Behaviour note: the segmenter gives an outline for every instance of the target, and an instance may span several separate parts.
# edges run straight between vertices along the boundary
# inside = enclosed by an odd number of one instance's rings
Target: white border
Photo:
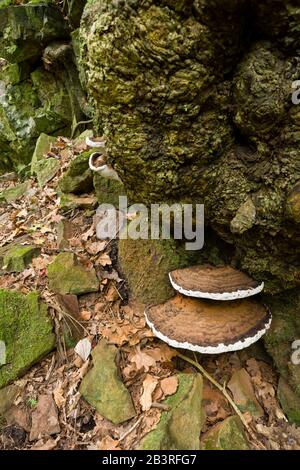
[[[106,144],[105,141],[99,142],[99,141],[97,142],[93,141],[88,137],[86,137],[86,145],[87,145],[92,148],[105,148]]]
[[[253,296],[261,292],[264,288],[264,281],[258,287],[231,292],[215,293],[208,293],[199,291],[187,290],[182,287],[176,283],[172,278],[172,273],[169,273],[169,278],[172,285],[174,289],[184,295],[189,297],[210,299],[213,300],[220,300],[224,301],[240,299],[248,297]]]
[[[146,311],[144,312],[147,324],[153,332],[157,337],[171,346],[175,348],[185,349],[189,350],[203,354],[218,354],[228,352],[232,352],[244,349],[248,347],[258,341],[267,331],[270,327],[272,322],[272,315],[270,314],[269,321],[265,325],[263,329],[258,331],[254,336],[246,338],[233,344],[227,345],[221,343],[217,346],[213,347],[212,346],[204,347],[186,342],[179,342],[175,340],[169,338],[155,328],[154,324],[148,319]]]

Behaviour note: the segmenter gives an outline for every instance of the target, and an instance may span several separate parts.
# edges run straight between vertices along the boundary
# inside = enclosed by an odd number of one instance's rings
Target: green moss
[[[60,253],[48,267],[48,280],[50,289],[56,293],[65,294],[72,294],[79,295],[92,292],[97,292],[99,289],[99,281],[94,269],[87,269],[79,263],[76,257],[73,253]]]
[[[80,386],[80,392],[87,402],[95,408],[103,416],[111,421],[115,424],[119,424],[134,417],[136,413],[134,407],[131,397],[129,392],[122,382],[119,377],[118,369],[115,362],[118,349],[113,345],[108,345],[105,340],[101,340],[92,352],[93,362],[93,367],[85,376]]]
[[[39,295],[35,291],[26,296],[16,291],[0,290],[0,340],[4,342],[6,346],[7,364],[0,367],[0,389],[23,374],[35,363],[52,350],[55,344],[55,337],[52,331],[52,325],[47,313],[47,306],[39,302]]]
[[[5,201],[8,203],[15,202],[26,194],[30,187],[30,182],[25,182],[19,184],[12,188],[4,190],[0,193],[0,201]]]
[[[177,392],[173,395],[164,400],[163,404],[168,406],[171,410],[163,412],[160,420],[155,429],[146,435],[139,446],[139,450],[199,450],[199,442],[202,423],[202,407],[201,409],[203,380],[201,374],[178,374],[179,384]]]
[[[60,208],[65,211],[73,210],[78,208],[83,209],[94,209],[97,204],[97,198],[93,196],[82,197],[74,195],[75,194],[69,194],[61,193],[60,196]]]
[[[284,412],[287,416],[290,422],[300,426],[300,399],[299,395],[297,396],[287,382],[281,377],[279,381],[277,393],[278,393],[278,398],[280,402],[282,408]]]
[[[269,307],[273,316],[273,320],[271,328],[265,337],[265,343],[267,350],[272,357],[278,370],[284,379],[287,380],[294,391],[300,398],[300,365],[296,365],[292,363],[292,343],[300,338],[300,320],[298,315],[300,300],[300,293],[299,288],[292,291],[289,291],[283,294],[271,297],[269,296],[265,298],[266,303]]]
[[[201,446],[202,450],[250,450],[250,447],[244,432],[243,426],[241,422],[239,417],[235,416],[231,416],[215,426],[209,431],[205,434],[201,440]]]
[[[125,276],[129,286],[130,292],[134,299],[146,304],[156,304],[163,303],[174,295],[174,291],[169,281],[168,274],[172,270],[190,265],[192,261],[190,252],[186,252],[183,248],[177,246],[173,240],[143,240],[121,239],[119,243],[119,261],[121,271]]]
[[[81,193],[89,193],[93,188],[93,177],[92,172],[89,168],[89,158],[92,152],[93,151],[84,152],[74,158],[71,162],[67,171],[64,175],[59,182],[59,187],[62,192],[67,193],[72,193],[76,194]]]
[[[11,272],[22,272],[30,263],[34,257],[39,256],[40,250],[35,246],[19,246],[21,245],[12,247],[4,256],[2,269]]]
[[[93,183],[95,191],[96,196],[99,204],[111,204],[118,208],[119,202],[119,196],[126,196],[125,189],[123,183],[119,181],[106,178],[96,173],[93,178]]]

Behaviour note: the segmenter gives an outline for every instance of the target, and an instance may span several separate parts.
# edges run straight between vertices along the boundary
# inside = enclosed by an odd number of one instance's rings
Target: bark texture
[[[300,222],[299,203],[300,159],[298,150],[300,138],[300,107],[291,104],[292,82],[300,78],[300,64],[297,54],[300,48],[300,7],[298,1],[268,0],[262,3],[254,0],[160,0],[90,0],[86,5],[80,29],[81,62],[86,84],[96,106],[98,127],[103,127],[109,139],[109,154],[126,186],[131,199],[141,202],[191,201],[205,204],[207,222],[219,238],[231,245],[231,261],[259,280],[265,280],[268,293],[274,293],[298,286],[300,282]]]

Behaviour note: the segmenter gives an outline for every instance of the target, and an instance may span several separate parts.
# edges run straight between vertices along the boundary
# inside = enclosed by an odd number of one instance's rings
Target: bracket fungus
[[[188,298],[178,294],[172,299],[161,305],[149,307],[145,310],[146,322],[156,336],[173,347],[186,349],[205,354],[216,354],[244,349],[260,339],[270,327],[272,318],[271,314],[265,306],[252,299],[247,299],[224,303]]]
[[[89,160],[89,168],[93,171],[108,179],[119,181],[121,182],[121,181],[117,173],[110,164],[107,163],[107,156],[99,152],[95,152],[90,155]]]
[[[145,312],[146,322],[156,336],[173,347],[186,349],[205,354],[216,354],[244,349],[259,340],[270,327],[272,319],[271,312],[264,305],[253,299],[245,298],[255,295],[263,290],[265,284],[256,282],[247,275],[230,266],[215,267],[208,265],[204,265],[175,270],[168,274],[172,285],[179,294],[162,304],[146,308]]]
[[[87,136],[86,139],[86,145],[92,148],[105,148],[106,144],[106,140],[103,137],[99,137],[91,138]]]
[[[191,297],[225,301],[246,298],[260,293],[264,287],[264,283],[259,283],[251,278],[246,274],[230,266],[224,266],[216,267],[207,265],[186,268],[173,271],[169,274],[170,281],[174,289],[184,295]]]

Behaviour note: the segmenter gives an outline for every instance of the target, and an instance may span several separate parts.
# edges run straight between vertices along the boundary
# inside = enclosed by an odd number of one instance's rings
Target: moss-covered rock
[[[6,413],[12,406],[20,391],[20,389],[17,385],[13,384],[12,384],[0,390],[0,419],[4,417]]]
[[[29,265],[33,258],[39,255],[40,249],[33,245],[29,245],[25,246],[18,245],[13,247],[4,255],[2,269],[11,272],[21,272]]]
[[[97,199],[94,195],[88,196],[79,196],[69,193],[70,194],[61,193],[60,196],[60,207],[63,211],[67,211],[77,209],[77,208],[90,210],[95,208],[97,204]]]
[[[73,253],[65,252],[67,253],[61,253],[55,257],[54,261],[48,266],[48,280],[50,289],[56,293],[63,294],[73,294],[78,295],[99,291],[99,281],[94,269],[87,269],[81,264]]]
[[[118,208],[119,202],[119,196],[126,196],[125,189],[123,183],[119,181],[106,178],[96,173],[93,178],[93,183],[95,191],[96,196],[99,204],[111,204]]]
[[[295,393],[300,397],[300,364],[293,364],[292,357],[293,352],[292,345],[295,341],[300,339],[300,317],[299,313],[300,297],[300,288],[291,291],[287,291],[286,293],[272,297],[268,296],[265,300],[273,315],[273,321],[270,329],[264,339],[267,350],[272,357],[278,370],[281,375],[289,384]]]
[[[203,381],[201,374],[178,374],[179,384],[177,392],[173,395],[167,398],[163,403],[168,406],[171,410],[163,412],[160,420],[155,429],[146,435],[139,446],[139,450],[199,450],[200,442],[200,435],[202,424],[202,407],[201,409]]]
[[[0,389],[27,371],[26,370],[54,348],[55,342],[55,337],[52,331],[52,325],[47,312],[47,306],[39,302],[39,296],[37,292],[32,292],[26,296],[16,291],[0,290],[0,340],[4,342],[6,346],[6,364],[0,367]]]
[[[192,263],[191,254],[185,251],[184,248],[180,247],[172,240],[134,240],[129,238],[127,239],[121,239],[119,243],[119,263],[121,272],[125,275],[132,297],[142,303],[147,304],[156,304],[163,303],[174,295],[174,290],[171,285],[168,276],[169,272],[180,267],[186,267]]]
[[[26,181],[23,183],[17,184],[17,185],[11,188],[4,190],[0,193],[0,203],[1,201],[5,201],[8,203],[14,202],[26,195],[26,194],[30,188],[30,182]]]
[[[92,352],[93,362],[93,367],[86,375],[80,385],[80,392],[87,402],[95,408],[103,416],[111,421],[115,424],[119,424],[134,417],[136,413],[133,404],[131,397],[129,392],[120,379],[118,369],[116,363],[117,348],[113,345],[108,345],[105,340],[101,340]]]
[[[300,398],[292,389],[286,381],[286,380],[280,377],[277,392],[279,401],[284,412],[288,418],[289,422],[294,423],[300,427]]]
[[[1,9],[0,26],[0,56],[9,61],[14,63],[21,62],[31,59],[38,59],[42,51],[46,44],[57,39],[67,38],[69,33],[67,24],[64,20],[62,13],[56,7],[49,5],[43,5],[43,1],[36,5],[32,4],[14,6]]]
[[[93,151],[84,152],[74,158],[71,162],[67,171],[64,175],[59,182],[59,187],[62,192],[67,193],[72,193],[76,194],[81,193],[89,193],[93,188],[93,177],[92,172],[89,168],[89,158],[92,152]]]
[[[202,450],[251,450],[244,431],[243,426],[238,416],[231,416],[215,426],[202,436],[201,441],[201,446]]]

